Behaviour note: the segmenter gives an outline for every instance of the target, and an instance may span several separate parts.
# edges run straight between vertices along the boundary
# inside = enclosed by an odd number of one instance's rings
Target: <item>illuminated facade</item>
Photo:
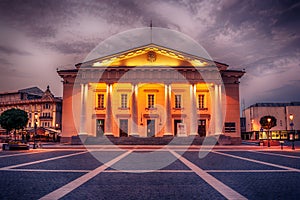
[[[135,136],[142,137],[184,136],[195,135],[206,136],[220,134],[231,136],[232,140],[240,141],[239,80],[245,72],[234,70],[228,70],[228,65],[208,60],[178,51],[153,44],[144,46],[75,65],[76,69],[57,71],[63,80],[63,106],[62,129],[62,141],[69,141],[71,136],[86,135],[93,137],[108,135],[119,137]]]
[[[244,135],[244,139],[267,139],[267,130],[263,130],[261,127],[260,122],[261,117],[266,116],[274,116],[277,121],[277,125],[274,127],[272,127],[270,137],[274,140],[279,139],[277,140],[284,139],[289,139],[289,134],[292,130],[296,132],[296,139],[299,139],[300,121],[300,102],[293,102],[289,103],[258,103],[254,104],[243,110],[243,114],[246,120],[246,132],[242,135]],[[289,115],[293,115],[293,120],[292,122]],[[293,126],[290,124],[293,123]]]
[[[34,123],[36,122],[38,127],[42,127],[55,130],[61,129],[62,99],[54,96],[51,92],[48,85],[47,90],[43,91],[36,87],[28,88],[16,91],[17,92],[0,93],[0,114],[6,110],[13,108],[17,108],[26,111],[28,115],[29,120],[26,129],[30,130],[30,129],[34,128]],[[37,119],[35,119],[35,115],[37,115]]]

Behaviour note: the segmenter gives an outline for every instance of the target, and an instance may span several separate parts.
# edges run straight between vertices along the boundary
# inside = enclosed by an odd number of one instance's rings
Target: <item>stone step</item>
[[[164,137],[151,137],[147,138],[133,137],[107,137],[105,136],[101,137],[87,137],[84,143],[86,145],[113,145],[111,144],[118,145],[193,145],[201,145],[204,139],[205,138],[197,136],[195,137],[170,137],[172,136]]]

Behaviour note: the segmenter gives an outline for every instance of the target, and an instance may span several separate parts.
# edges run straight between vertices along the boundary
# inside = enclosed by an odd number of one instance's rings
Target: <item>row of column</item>
[[[218,134],[222,133],[222,96],[221,85],[215,84],[214,87],[213,103],[212,112],[214,121],[211,128],[213,134]],[[133,83],[132,88],[132,93],[131,110],[132,108],[131,128],[130,135],[139,135],[138,130],[138,85]],[[191,111],[190,116],[190,135],[197,135],[198,119],[197,113],[196,96],[196,85],[192,84],[190,87]],[[81,107],[80,124],[80,128],[79,135],[87,135],[86,126],[86,119],[88,91],[88,84],[81,84]],[[107,94],[105,126],[105,135],[113,135],[112,128],[113,120],[111,95],[112,91],[112,84],[107,84],[107,89],[106,87]],[[165,131],[164,135],[172,135],[172,127],[171,104],[171,85],[166,83],[165,88],[165,104],[166,120]]]
[[[215,84],[214,87],[214,92],[213,113],[214,118],[215,122],[214,125],[215,131],[214,129],[214,134],[220,134],[222,133],[223,125],[223,121],[222,104],[222,96],[221,85]]]

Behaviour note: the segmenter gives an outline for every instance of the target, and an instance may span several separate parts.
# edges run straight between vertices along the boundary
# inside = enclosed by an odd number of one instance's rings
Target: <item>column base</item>
[[[167,132],[162,135],[164,136],[173,136],[173,133],[169,133]]]
[[[113,136],[113,133],[107,132],[103,134],[106,136]]]
[[[194,132],[192,133],[190,133],[189,136],[197,136],[199,134]]]
[[[86,132],[82,132],[78,133],[78,135],[79,136],[84,135],[82,136],[87,135],[89,134]]]
[[[220,132],[216,132],[215,134],[214,132],[214,136],[217,136],[224,135],[224,134]]]
[[[178,134],[175,136],[180,137],[187,137],[189,135],[185,134]]]
[[[139,137],[140,136],[139,133],[130,133],[129,136],[132,137]]]

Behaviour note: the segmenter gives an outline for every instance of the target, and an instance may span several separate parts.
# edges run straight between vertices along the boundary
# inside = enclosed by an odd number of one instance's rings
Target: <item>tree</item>
[[[260,123],[262,128],[270,130],[268,129],[271,129],[273,127],[277,126],[277,119],[273,116],[263,116],[262,118],[261,116]],[[269,123],[268,119],[271,119]]]
[[[28,121],[28,117],[27,112],[24,111],[19,109],[12,108],[3,112],[0,117],[0,123],[1,127],[7,130],[7,132],[14,130],[14,133],[16,137],[16,130],[22,129],[27,126]]]

